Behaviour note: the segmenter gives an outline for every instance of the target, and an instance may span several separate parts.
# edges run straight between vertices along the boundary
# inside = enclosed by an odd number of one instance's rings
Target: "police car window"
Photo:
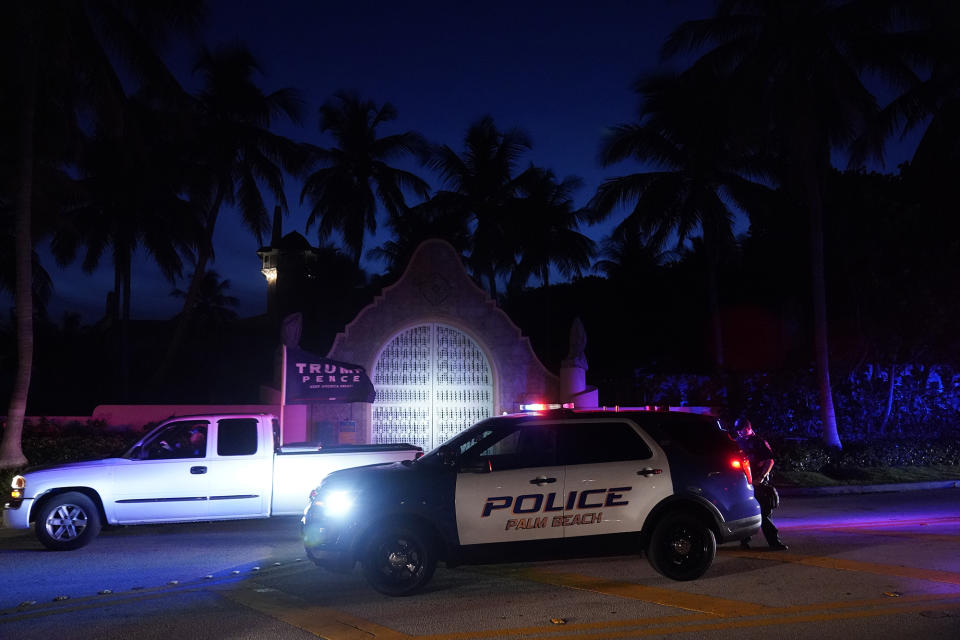
[[[563,451],[563,462],[568,465],[597,463],[649,459],[653,453],[631,424],[616,422],[581,422],[564,425],[562,429]]]
[[[219,421],[217,452],[219,456],[251,455],[256,453],[258,441],[257,418],[244,418],[242,419],[225,419]]]
[[[657,416],[645,427],[652,432],[655,438],[665,446],[678,446],[690,453],[697,455],[708,455],[721,451],[726,451],[731,441],[731,436],[719,424],[715,418],[691,414],[685,414],[679,413],[666,413]]]
[[[554,429],[544,425],[534,425],[527,424],[492,430],[484,433],[482,437],[473,441],[473,446],[463,450],[462,462],[470,466],[485,466],[492,471],[498,471],[529,467],[552,466],[558,463],[556,434]]]

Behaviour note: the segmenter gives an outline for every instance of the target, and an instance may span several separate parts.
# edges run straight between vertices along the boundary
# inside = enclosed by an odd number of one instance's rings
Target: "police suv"
[[[734,541],[756,533],[761,523],[760,508],[754,496],[749,465],[736,443],[715,418],[688,413],[662,411],[553,409],[491,418],[481,421],[417,460],[347,469],[331,473],[312,494],[300,525],[306,552],[315,563],[329,569],[350,570],[358,560],[370,585],[383,594],[398,596],[415,593],[429,581],[439,559],[451,566],[483,556],[478,552],[520,551],[524,560],[545,549],[562,549],[575,545],[579,552],[608,552],[613,542],[627,542],[629,551],[644,551],[654,569],[675,581],[700,578],[712,564],[718,542]]]

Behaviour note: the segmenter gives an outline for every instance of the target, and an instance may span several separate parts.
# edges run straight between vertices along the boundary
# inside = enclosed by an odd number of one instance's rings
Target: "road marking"
[[[220,595],[230,600],[285,623],[299,628],[316,636],[330,640],[370,640],[374,639],[393,640],[407,639],[412,637],[396,631],[330,608],[315,606],[300,598],[279,590],[261,587],[257,588],[247,586],[242,588],[215,591]]]
[[[581,575],[544,570],[526,569],[511,573],[513,577],[570,588],[637,600],[722,617],[730,617],[759,614],[772,609],[764,605],[745,601],[728,599],[644,585],[632,582],[618,581]]]
[[[580,634],[576,635],[576,640],[612,640],[620,638],[656,635],[669,635],[683,633],[701,633],[707,631],[774,626],[779,627],[786,625],[813,623],[863,618],[956,608],[960,607],[960,603],[930,605],[926,604],[903,607],[893,607],[863,611],[850,611],[828,614],[814,614],[795,616],[783,616],[755,619],[735,619],[719,621],[712,623],[681,625],[619,631],[608,633]],[[562,635],[545,635],[536,640],[567,640],[572,636]]]
[[[559,634],[556,626],[530,627],[416,636],[416,640],[467,640],[473,638],[508,637],[538,635],[537,640],[611,640],[619,638],[692,633],[730,629],[781,626],[789,624],[804,624],[953,609],[960,611],[960,593],[947,594],[936,594],[890,605],[890,599],[870,601],[889,605],[885,607],[873,607],[852,611],[813,611],[802,614],[785,609],[781,611],[774,609],[772,614],[721,619],[704,616],[680,616],[565,625]],[[593,633],[581,633],[585,630],[598,630]],[[830,607],[846,603],[831,603]],[[952,602],[941,602],[947,598]]]
[[[811,530],[844,530],[862,528],[891,528],[909,526],[938,526],[960,524],[960,517],[952,516],[942,516],[944,517],[923,518],[872,520],[856,520],[821,522],[794,522],[778,523],[778,528],[790,530],[796,529]]]
[[[886,526],[872,521],[869,525],[864,524],[812,527],[804,528],[809,531],[828,531],[832,533],[845,533],[850,535],[885,536],[892,536],[932,542],[960,542],[960,535],[948,533],[928,533],[924,531],[900,531],[901,527],[892,525]],[[925,526],[926,522],[921,523],[913,523],[903,526]],[[936,523],[942,526],[952,523]],[[957,519],[957,524],[960,524],[960,519]]]
[[[832,529],[831,532],[838,533],[843,533],[851,535],[864,535],[909,538],[917,541],[932,542],[960,542],[960,535],[956,534],[939,534],[911,531],[899,531],[876,529]]]
[[[960,573],[938,570],[866,562],[839,558],[816,556],[805,556],[800,554],[777,552],[758,552],[743,550],[729,550],[724,554],[736,557],[750,558],[803,565],[829,569],[868,573],[876,575],[899,577],[960,585]]]
[[[687,615],[668,616],[653,618],[614,620],[601,622],[579,623],[569,623],[563,626],[564,632],[571,634],[585,630],[608,629],[620,627],[629,627],[634,628],[648,626],[655,626],[659,627],[671,623],[683,623],[700,621],[715,620],[715,616],[704,614],[685,614]],[[415,640],[465,640],[473,638],[494,638],[502,636],[526,636],[557,632],[557,627],[552,625],[472,631],[455,632],[414,636]]]

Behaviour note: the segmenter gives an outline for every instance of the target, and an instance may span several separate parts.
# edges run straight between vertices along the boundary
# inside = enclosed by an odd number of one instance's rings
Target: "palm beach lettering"
[[[343,367],[334,364],[326,363],[320,364],[314,363],[296,362],[294,365],[300,375],[302,384],[310,382],[317,383],[355,383],[360,382],[362,370]]]
[[[521,519],[508,519],[504,530],[517,529],[523,529],[546,528],[549,519],[550,527],[564,527],[580,525],[599,524],[602,520],[603,512],[590,513],[556,516],[551,518],[545,517]]]
[[[482,511],[482,517],[488,517],[501,510],[507,510],[516,515],[527,516],[523,518],[511,518],[507,520],[505,529],[530,529],[563,526],[571,526],[585,524],[595,524],[602,521],[602,512],[547,516],[531,515],[535,514],[579,510],[589,510],[625,506],[629,504],[629,500],[623,500],[624,493],[630,491],[633,487],[614,487],[570,492],[564,497],[555,492],[527,494],[516,496],[496,496],[487,498]]]

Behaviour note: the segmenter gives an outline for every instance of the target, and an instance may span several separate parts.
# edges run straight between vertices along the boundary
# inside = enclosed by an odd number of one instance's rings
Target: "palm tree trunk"
[[[128,247],[122,254],[120,269],[122,288],[122,303],[120,325],[120,362],[119,366],[121,397],[124,401],[129,401],[130,393],[130,373],[129,369],[130,355],[130,341],[129,334],[130,330],[131,262],[131,254]]]
[[[487,275],[488,282],[490,290],[490,295],[493,300],[497,299],[497,293],[496,274],[492,268]]]
[[[224,190],[220,188],[211,207],[205,231],[205,237],[197,250],[197,261],[192,278],[185,297],[184,304],[169,346],[160,365],[155,372],[151,382],[151,386],[157,386],[164,380],[183,344],[187,330],[191,323],[199,296],[202,283],[210,256],[210,250],[212,246],[215,227],[220,207],[224,198]]]
[[[891,363],[889,376],[888,395],[883,419],[880,426],[880,435],[883,436],[886,434],[886,430],[892,411],[895,393],[896,372],[897,368],[895,363]]]
[[[21,438],[32,372],[33,342],[32,258],[33,254],[31,226],[34,154],[34,128],[36,111],[37,71],[37,47],[33,25],[26,24],[17,29],[24,39],[20,50],[23,87],[21,108],[18,123],[20,154],[18,172],[18,191],[16,199],[15,244],[16,261],[15,316],[17,335],[17,368],[7,413],[7,421],[0,444],[0,469],[19,467],[28,463],[21,448]],[[33,11],[24,7],[28,23]],[[16,10],[13,15],[24,15]]]
[[[717,272],[719,268],[719,251],[717,234],[709,224],[703,224],[704,248],[707,257],[706,282],[708,309],[711,325],[712,346],[714,353],[714,368],[719,375],[723,372],[725,361],[723,348],[723,335],[719,299],[719,287],[717,277]]]
[[[840,449],[842,445],[839,438],[830,382],[825,282],[825,259],[823,229],[823,206],[819,181],[815,178],[816,170],[808,170],[806,187],[810,229],[812,289],[813,299],[814,345],[816,360],[816,368],[821,409],[822,433],[823,442],[829,447]]]

